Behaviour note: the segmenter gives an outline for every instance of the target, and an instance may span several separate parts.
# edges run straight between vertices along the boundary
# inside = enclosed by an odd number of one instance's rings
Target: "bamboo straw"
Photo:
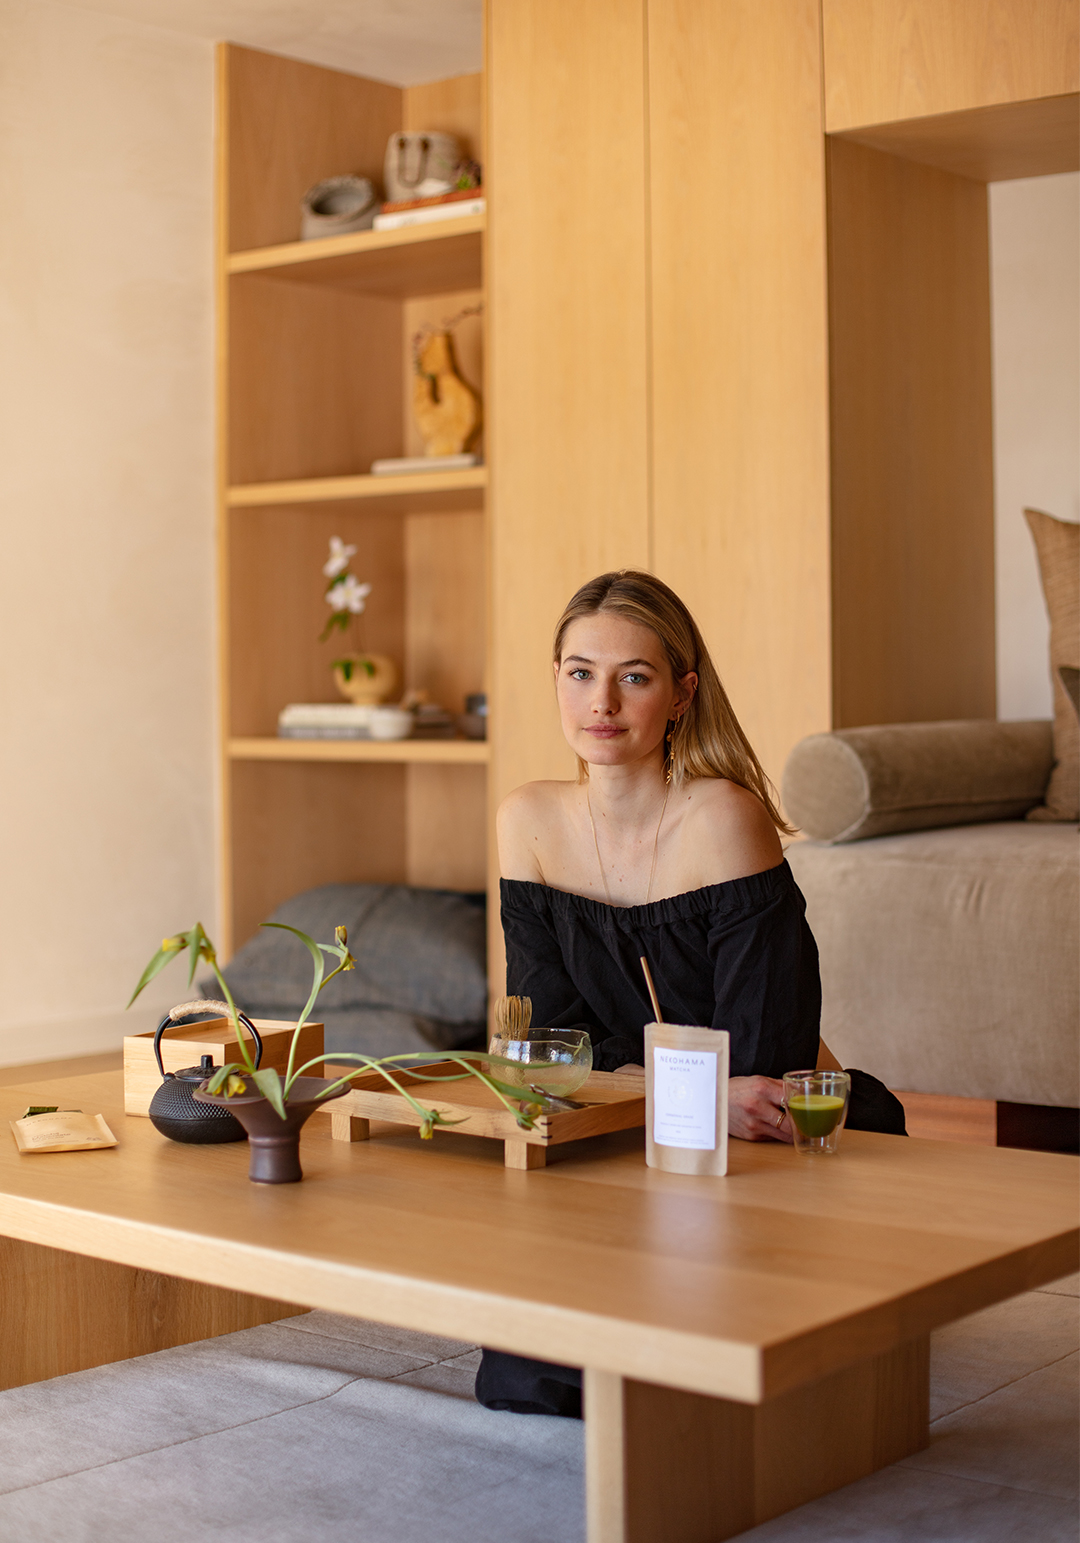
[[[655,1017],[655,1022],[659,1024],[663,1022],[656,992],[646,956],[641,956],[640,961],[651,1001]]]

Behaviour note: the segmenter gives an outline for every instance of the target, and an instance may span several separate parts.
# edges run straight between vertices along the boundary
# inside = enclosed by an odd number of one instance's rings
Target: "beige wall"
[[[1003,720],[1051,715],[1051,690],[1048,669],[1048,623],[1032,544],[1021,510],[1030,505],[1067,520],[1080,520],[1080,349],[1080,174],[1070,174],[996,183],[990,189],[993,337],[998,688],[998,712]]]
[[[0,1063],[95,1051],[117,1043],[127,1023],[119,1013],[143,964],[164,932],[215,918],[212,650],[211,210],[212,60],[210,43],[60,5],[0,0],[0,522],[0,936]],[[176,1002],[185,988],[179,972],[154,989],[151,1002]]]

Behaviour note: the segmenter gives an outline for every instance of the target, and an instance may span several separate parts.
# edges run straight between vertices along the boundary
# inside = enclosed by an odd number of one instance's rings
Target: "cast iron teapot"
[[[163,1080],[150,1103],[149,1116],[155,1128],[172,1140],[192,1144],[223,1143],[247,1139],[247,1133],[234,1115],[223,1107],[195,1102],[193,1092],[215,1069],[212,1057],[204,1054],[200,1066],[185,1068],[173,1073],[164,1071],[160,1045],[163,1034],[170,1027],[209,1012],[215,1016],[228,1015],[229,1009],[226,1004],[209,999],[179,1005],[163,1018],[156,1031],[154,1051]],[[237,1015],[255,1041],[255,1067],[260,1065],[263,1046],[258,1030],[244,1012]]]

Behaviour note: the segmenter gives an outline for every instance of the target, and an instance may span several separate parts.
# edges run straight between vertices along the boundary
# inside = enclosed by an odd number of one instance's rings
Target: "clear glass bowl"
[[[503,1056],[517,1065],[492,1064],[490,1071],[499,1081],[526,1090],[533,1086],[554,1097],[570,1097],[583,1085],[592,1070],[593,1061],[592,1044],[587,1031],[537,1028],[529,1030],[524,1038],[511,1039],[497,1035],[490,1040],[489,1053],[494,1056]]]

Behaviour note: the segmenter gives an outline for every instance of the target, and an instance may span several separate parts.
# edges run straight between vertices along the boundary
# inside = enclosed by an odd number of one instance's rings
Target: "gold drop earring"
[[[674,746],[675,734],[680,720],[677,716],[668,735],[668,754],[666,759],[665,784],[670,787],[674,774],[675,767],[674,752]]]

